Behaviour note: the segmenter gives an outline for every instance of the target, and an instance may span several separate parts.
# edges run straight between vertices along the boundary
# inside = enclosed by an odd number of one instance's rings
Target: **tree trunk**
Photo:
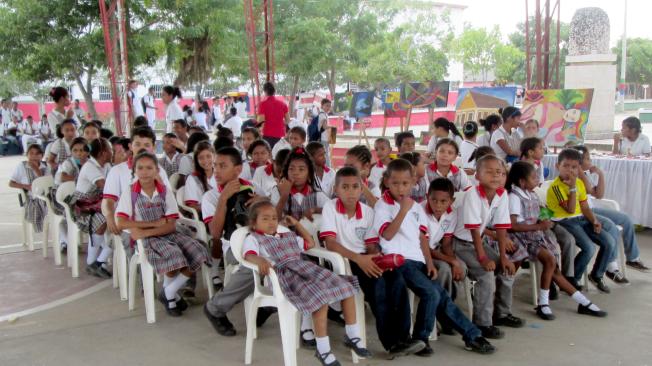
[[[99,119],[93,102],[92,95],[92,88],[91,83],[94,72],[92,66],[87,72],[86,78],[86,82],[84,83],[81,78],[81,74],[74,74],[75,80],[83,96],[87,106],[88,112],[91,115],[92,119]]]
[[[289,99],[288,108],[289,106],[290,115],[295,115],[294,109],[295,110],[294,106],[298,89],[299,81],[299,77],[297,74],[294,78],[292,86],[291,95],[290,94]]]
[[[328,85],[331,96],[331,99],[334,100],[335,96],[335,88],[336,90],[335,80],[336,72],[335,67],[335,63],[333,63],[328,73]]]

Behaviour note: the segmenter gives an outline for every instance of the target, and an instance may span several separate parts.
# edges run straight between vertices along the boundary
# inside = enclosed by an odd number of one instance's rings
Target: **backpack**
[[[143,111],[144,112],[148,111],[147,110],[147,105],[145,101],[145,96],[141,97],[141,100],[140,100]],[[152,122],[154,121],[149,121]]]
[[[225,219],[223,227],[223,235],[224,239],[229,240],[233,232],[235,232],[239,226],[246,226],[248,223],[248,210],[245,204],[251,198],[251,194],[253,194],[253,189],[249,186],[241,186],[240,191],[227,200],[227,205],[225,215]]]
[[[307,133],[309,142],[316,141],[321,141],[321,133],[323,133],[325,129],[319,127],[319,119],[320,115],[324,112],[320,112],[320,113],[313,117],[308,127]]]

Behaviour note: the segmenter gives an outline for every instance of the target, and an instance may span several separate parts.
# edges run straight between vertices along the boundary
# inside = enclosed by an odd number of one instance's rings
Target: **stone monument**
[[[615,104],[615,96],[617,84],[616,54],[611,53],[609,46],[610,28],[608,15],[601,9],[596,7],[579,8],[575,13],[571,22],[569,40],[569,53],[566,59],[564,88],[571,89],[593,88],[594,92],[585,139],[599,139],[612,138],[614,126]]]

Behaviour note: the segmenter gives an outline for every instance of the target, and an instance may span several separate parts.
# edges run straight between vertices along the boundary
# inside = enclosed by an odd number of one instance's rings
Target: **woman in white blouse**
[[[69,94],[67,89],[63,87],[55,87],[50,90],[49,94],[55,103],[55,108],[48,113],[47,118],[49,126],[51,131],[56,131],[57,126],[65,119],[74,118],[74,110],[71,108],[66,111],[66,108],[70,106],[70,99]]]
[[[166,107],[166,133],[172,132],[173,124],[174,121],[180,119],[185,119],[185,115],[182,110],[178,103],[178,99],[181,99],[182,96],[179,88],[168,85],[162,88],[161,98]]]
[[[650,156],[651,152],[651,145],[648,137],[642,133],[641,124],[640,120],[636,117],[631,116],[622,121],[621,133],[614,134],[614,140],[613,153],[615,154],[635,156]]]

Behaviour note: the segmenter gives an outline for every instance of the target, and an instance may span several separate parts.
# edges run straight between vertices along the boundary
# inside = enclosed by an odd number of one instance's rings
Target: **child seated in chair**
[[[322,365],[334,366],[340,365],[332,352],[327,331],[327,313],[329,304],[341,301],[346,325],[345,330],[344,344],[359,356],[365,358],[371,357],[371,353],[361,344],[360,327],[356,320],[355,293],[360,290],[357,278],[353,276],[340,276],[310,261],[301,259],[301,252],[314,247],[313,238],[292,215],[286,215],[286,222],[300,234],[298,235],[291,231],[284,233],[278,233],[279,221],[277,211],[271,202],[264,200],[253,204],[250,210],[250,220],[252,232],[244,241],[243,250],[245,260],[257,265],[260,273],[267,276],[271,267],[276,273],[283,293],[292,304],[303,314],[312,314],[317,349],[315,355]]]
[[[31,196],[31,185],[34,180],[40,177],[45,176],[50,174],[50,170],[46,164],[42,162],[44,152],[40,145],[36,144],[31,144],[26,151],[27,160],[19,163],[16,167],[9,181],[9,187],[23,190],[27,198],[27,202],[21,202],[25,207],[25,215],[24,219],[28,222],[34,225],[34,231],[40,233],[43,229],[44,220],[47,214],[47,204],[43,201]]]
[[[182,188],[185,194],[184,199],[184,204],[189,207],[196,209],[201,218],[201,203],[204,193],[217,187],[214,174],[215,156],[215,151],[209,141],[201,141],[195,147],[193,155],[193,161],[194,169],[193,173],[186,178],[185,184]]]
[[[181,316],[183,311],[187,309],[187,302],[177,293],[190,278],[208,259],[208,254],[206,249],[202,244],[188,236],[176,231],[176,220],[179,216],[178,207],[173,192],[159,181],[159,170],[156,155],[144,152],[134,158],[134,174],[137,180],[131,185],[131,189],[122,193],[116,211],[117,222],[119,230],[129,230],[132,238],[136,240],[143,240],[145,253],[139,253],[146,256],[147,260],[158,274],[164,275],[163,288],[159,293],[158,299],[164,306],[169,315],[175,317]]]

